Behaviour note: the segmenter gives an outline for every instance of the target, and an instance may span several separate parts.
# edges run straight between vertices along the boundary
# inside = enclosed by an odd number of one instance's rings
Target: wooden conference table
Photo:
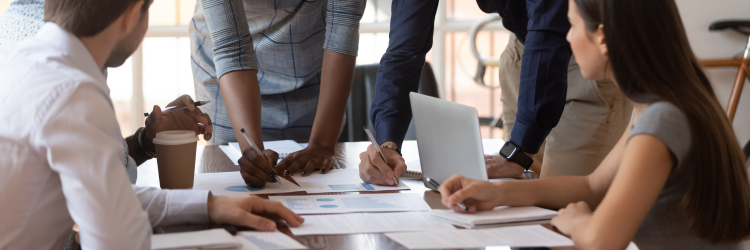
[[[405,249],[404,247],[388,238],[383,233],[352,234],[342,235],[294,236],[285,225],[279,225],[279,230],[311,249]],[[218,146],[210,145],[206,146],[198,146],[196,161],[196,173],[209,173],[235,171],[239,171],[239,166],[229,159]],[[342,168],[357,169],[360,162],[359,154],[367,149],[369,142],[346,142],[348,143],[337,143],[335,157],[336,168]],[[432,209],[443,209],[447,208],[441,203],[440,194],[425,187],[421,181],[415,180],[402,180],[412,189],[400,191],[370,191],[362,193],[394,193],[399,192],[420,194]],[[156,160],[150,160],[138,167],[138,181],[136,185],[159,187],[158,170]],[[415,141],[405,141],[402,147],[402,153],[407,163],[419,159],[417,146]],[[497,139],[487,139],[483,141],[485,153],[498,152],[504,141]],[[534,179],[538,176],[533,173],[525,173],[523,179]],[[342,195],[347,194],[356,194],[360,192],[340,192],[336,193],[325,193]],[[278,194],[280,195],[305,195],[305,192]],[[412,164],[409,170],[422,170]],[[552,248],[556,249],[572,249],[570,248]],[[269,195],[258,195],[265,198]]]

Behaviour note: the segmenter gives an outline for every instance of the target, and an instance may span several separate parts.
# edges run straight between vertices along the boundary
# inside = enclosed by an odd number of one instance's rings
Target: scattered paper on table
[[[231,148],[231,146],[227,145],[219,145],[219,147],[235,165],[239,165],[238,162],[241,157],[242,157],[241,153]]]
[[[396,186],[382,186],[373,184],[363,183],[359,176],[359,171],[356,169],[333,169],[324,174],[315,173],[306,177],[295,175],[294,178],[300,186],[299,187],[281,177],[279,183],[266,183],[264,187],[260,188],[252,188],[246,185],[239,172],[240,171],[216,173],[201,173],[195,174],[193,189],[198,190],[211,190],[213,195],[242,196],[253,194],[283,193],[305,191],[309,193],[344,192],[369,191],[398,190],[408,190],[410,189],[406,184],[400,183]]]
[[[242,231],[234,238],[242,244],[242,250],[265,250],[288,249],[306,249],[308,248],[287,235],[279,231],[271,232],[247,231]]]
[[[438,248],[442,249],[459,248],[478,248],[488,246],[532,247],[550,247],[573,246],[572,240],[554,232],[540,225],[529,225],[525,226],[521,226],[485,229],[447,231],[419,232],[397,233],[390,233],[384,234],[389,238],[410,249],[429,249]]]
[[[308,145],[306,144],[299,144],[292,140],[281,140],[279,141],[264,141],[264,148],[276,151],[279,155],[279,161],[285,157],[289,154],[303,149]],[[238,165],[238,161],[242,156],[241,151],[237,142],[231,142],[226,145],[219,145],[219,147],[235,165]]]
[[[430,217],[429,212],[402,212],[400,213],[364,213],[302,216],[306,221],[299,227],[290,227],[291,232],[295,235],[323,235],[346,234],[369,233],[400,232],[409,231],[446,230],[456,231],[455,227],[447,223],[440,222],[435,220]]]
[[[280,159],[285,157],[289,154],[304,149],[301,145],[296,142],[292,140],[279,140],[277,141],[264,141],[263,145],[265,149],[272,150],[278,153]],[[235,142],[229,142],[228,144],[233,150],[237,152],[241,155],[241,151],[239,145],[239,143]]]
[[[408,211],[431,211],[430,207],[419,194],[411,193],[394,193],[390,194],[371,194],[349,195],[315,195],[293,196],[270,196],[269,199],[280,202],[297,214],[312,214],[335,213],[368,212],[385,212]]]
[[[239,249],[240,244],[233,236],[223,229],[213,229],[209,230],[206,230],[190,232],[159,234],[152,235],[151,242],[151,249],[157,249],[161,250],[172,249]]]

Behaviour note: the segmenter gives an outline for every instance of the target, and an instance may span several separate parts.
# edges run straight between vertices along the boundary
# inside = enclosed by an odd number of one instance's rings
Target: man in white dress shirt
[[[278,203],[255,197],[212,197],[208,191],[168,190],[131,186],[125,171],[125,148],[102,71],[106,67],[120,66],[138,46],[144,37],[148,21],[148,7],[152,0],[47,0],[45,7],[45,20],[49,21],[34,37],[14,45],[0,47],[0,120],[0,127],[0,249],[59,249],[64,244],[70,228],[75,224],[79,225],[81,242],[84,249],[150,249],[151,227],[158,227],[189,224],[228,223],[252,227],[262,230],[275,230],[275,222],[252,213],[276,213],[291,226],[298,226],[304,220]],[[166,112],[153,118],[164,123],[144,136],[148,140],[157,130],[190,129],[210,137],[210,123],[200,111],[191,106],[189,111]],[[137,140],[130,139],[126,145],[132,149]],[[169,119],[184,119],[188,123],[172,121],[170,126]],[[184,97],[175,103],[190,103]]]

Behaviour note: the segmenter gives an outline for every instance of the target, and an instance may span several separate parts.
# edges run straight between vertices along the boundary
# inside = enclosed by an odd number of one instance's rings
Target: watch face
[[[500,151],[500,152],[504,157],[508,158],[512,157],[514,152],[516,151],[516,147],[514,144],[510,143],[506,143],[502,148]]]

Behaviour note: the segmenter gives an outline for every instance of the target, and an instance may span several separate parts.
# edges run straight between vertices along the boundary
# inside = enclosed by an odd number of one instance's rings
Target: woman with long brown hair
[[[635,106],[633,123],[593,174],[582,177],[556,177],[539,180],[492,183],[455,176],[441,185],[443,203],[459,212],[458,202],[466,202],[470,212],[491,209],[500,205],[534,205],[551,208],[563,208],[552,222],[560,231],[571,236],[579,249],[624,249],[631,240],[642,250],[653,249],[740,249],[740,240],[750,234],[750,187],[744,157],[727,118],[718,102],[708,81],[690,47],[674,0],[570,0],[568,17],[572,25],[567,38],[585,77],[592,80],[609,79],[616,83]]]

